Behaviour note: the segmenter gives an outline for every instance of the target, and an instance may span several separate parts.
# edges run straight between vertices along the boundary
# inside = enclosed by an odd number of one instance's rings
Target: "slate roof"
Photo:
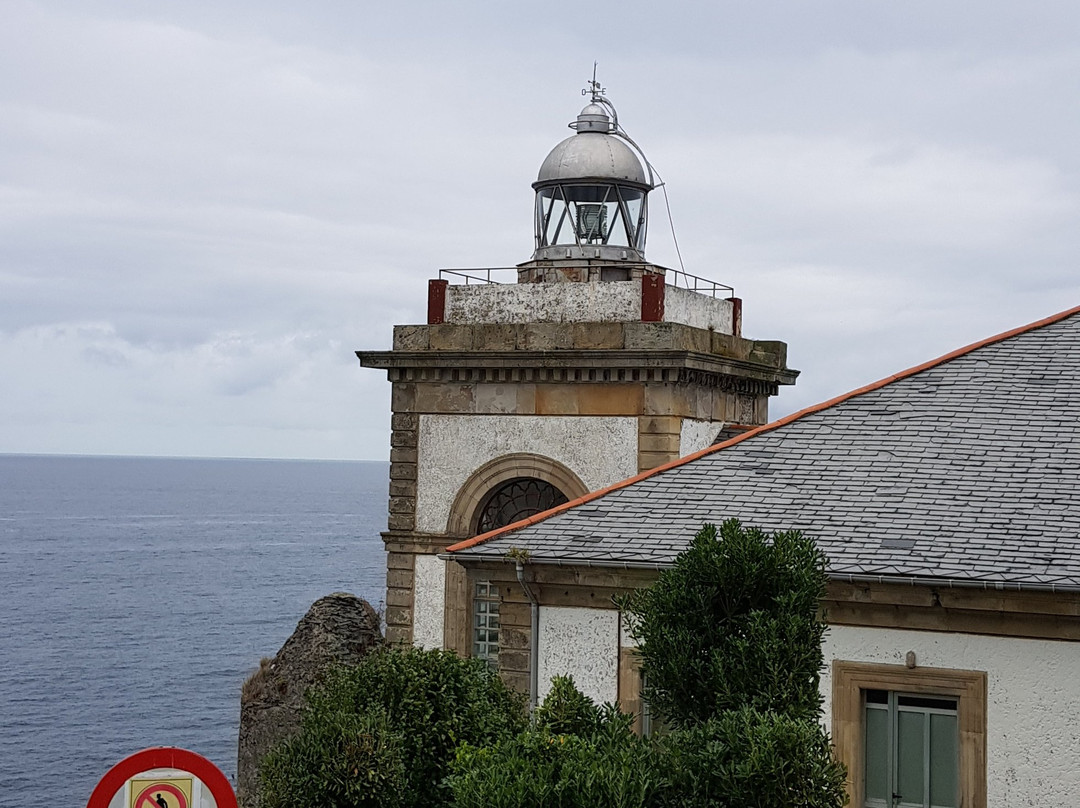
[[[538,563],[668,565],[700,526],[733,517],[766,530],[798,528],[816,538],[828,557],[831,575],[955,579],[992,586],[1080,588],[1080,311],[1080,307],[987,340],[778,421],[530,519],[448,548],[456,559],[503,557],[512,548],[524,549]]]

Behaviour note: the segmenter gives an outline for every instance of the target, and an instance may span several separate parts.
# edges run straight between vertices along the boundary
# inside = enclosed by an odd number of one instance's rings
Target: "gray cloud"
[[[971,341],[1078,303],[1078,123],[1071,104],[1080,89],[1080,8],[1064,2],[1023,9],[1011,3],[625,4],[584,20],[580,3],[516,5],[495,2],[379,4],[261,2],[157,4],[82,1],[9,3],[0,43],[0,451],[34,451],[374,458],[387,456],[388,385],[379,374],[357,368],[352,349],[387,347],[393,323],[422,319],[425,281],[441,266],[510,266],[531,254],[531,189],[537,166],[581,105],[579,91],[596,58],[623,121],[666,179],[687,270],[732,284],[745,301],[748,334],[786,340],[803,377],[773,407],[781,415]],[[648,255],[669,266],[677,260],[656,199]]]

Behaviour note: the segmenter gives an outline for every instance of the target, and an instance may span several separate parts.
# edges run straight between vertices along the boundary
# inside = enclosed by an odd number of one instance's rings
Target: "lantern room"
[[[576,133],[557,145],[544,160],[533,188],[536,192],[534,261],[589,260],[643,262],[647,227],[647,194],[654,187],[649,166],[642,153],[619,126],[615,107],[602,95],[603,90],[593,81],[590,101],[570,126]]]

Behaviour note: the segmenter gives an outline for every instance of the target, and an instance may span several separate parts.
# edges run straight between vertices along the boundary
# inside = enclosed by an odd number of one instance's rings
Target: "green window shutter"
[[[924,805],[925,763],[926,748],[924,739],[926,715],[920,712],[902,710],[897,712],[896,792],[900,795],[900,805]]]
[[[936,808],[956,808],[958,789],[958,737],[957,716],[953,714],[930,714],[930,804]]]
[[[865,776],[865,795],[868,800],[879,801],[887,806],[890,800],[889,779],[889,712],[887,708],[876,707],[868,704],[866,711],[866,730],[865,745],[866,753]]]

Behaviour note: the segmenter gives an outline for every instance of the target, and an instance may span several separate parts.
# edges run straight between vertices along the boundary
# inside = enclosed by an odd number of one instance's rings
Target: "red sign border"
[[[193,775],[207,787],[219,808],[238,808],[236,797],[230,784],[222,772],[208,759],[196,753],[177,747],[155,747],[139,751],[121,760],[109,770],[94,789],[87,804],[87,808],[107,808],[112,799],[128,780],[138,774],[155,769],[176,769]]]

